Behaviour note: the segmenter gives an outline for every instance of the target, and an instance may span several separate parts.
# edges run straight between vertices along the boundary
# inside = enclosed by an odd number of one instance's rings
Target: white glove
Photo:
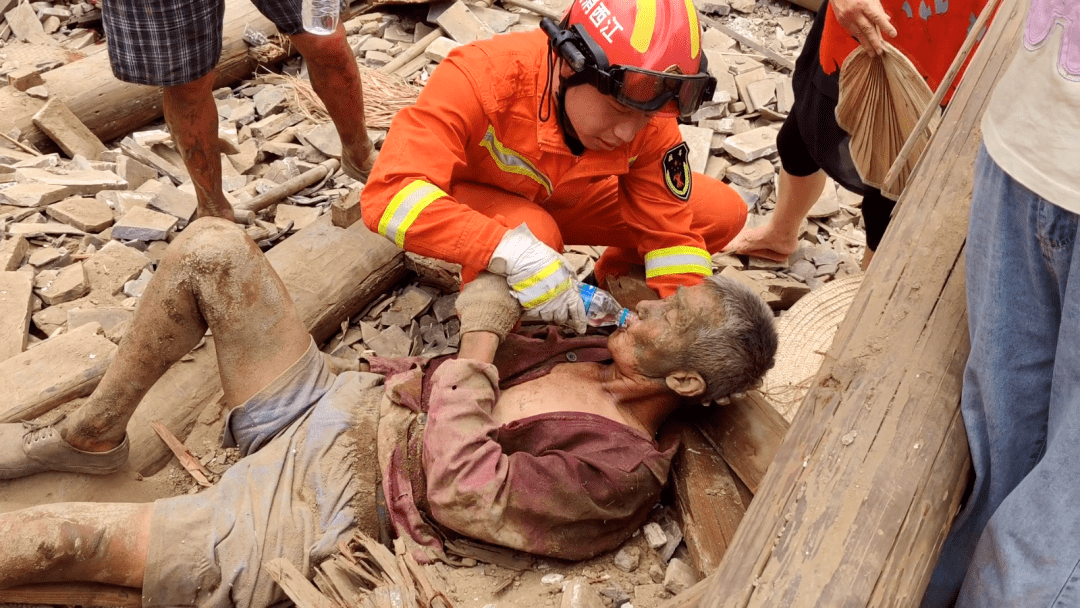
[[[584,305],[574,285],[573,274],[564,258],[533,235],[526,224],[522,224],[507,232],[494,251],[487,267],[489,271],[505,276],[514,296],[526,310],[526,316],[566,326],[580,333],[584,333],[586,326]]]

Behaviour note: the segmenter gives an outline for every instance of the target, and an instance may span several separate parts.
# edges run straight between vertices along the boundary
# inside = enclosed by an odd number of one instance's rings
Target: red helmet
[[[551,50],[559,55],[575,73],[563,81],[565,86],[591,84],[604,94],[612,96],[625,105],[647,112],[689,116],[715,91],[715,80],[707,74],[707,63],[701,48],[701,30],[696,10],[691,0],[574,0],[561,23],[561,28],[545,18],[540,25],[549,38]]]
[[[580,23],[586,32],[603,50],[610,66],[620,65],[663,73],[673,73],[691,75],[702,72],[701,28],[693,0],[574,0],[564,18],[564,28]]]

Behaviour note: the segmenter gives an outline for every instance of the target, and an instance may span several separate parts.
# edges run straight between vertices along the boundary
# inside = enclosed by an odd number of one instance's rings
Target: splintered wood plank
[[[739,528],[700,605],[707,608],[761,606],[809,607],[911,606],[919,603],[959,503],[971,467],[959,405],[964,365],[969,350],[964,297],[964,245],[972,184],[972,164],[979,145],[979,122],[993,86],[1007,66],[1021,34],[1024,11],[1017,0],[1005,0],[973,58],[943,120],[900,200],[913,203],[901,206],[813,384]]]
[[[719,564],[746,510],[739,484],[732,471],[701,432],[688,423],[677,421],[666,427],[664,433],[677,433],[681,445],[674,461],[670,478],[675,492],[675,508],[682,520],[683,538],[693,565],[702,577],[714,571]]]
[[[67,106],[57,98],[50,98],[46,103],[32,118],[32,122],[54,141],[70,157],[80,154],[89,160],[98,160],[101,154],[107,150],[105,146]]]
[[[0,590],[0,605],[14,604],[29,605],[79,606],[92,607],[141,608],[141,589],[93,583],[46,583],[18,586]]]
[[[327,598],[290,562],[284,558],[276,558],[263,565],[264,569],[294,603],[299,608],[336,608],[336,604]]]
[[[97,323],[88,323],[73,330],[45,341],[22,353],[0,363],[0,393],[5,396],[0,402],[0,422],[12,422],[32,419],[71,399],[88,394],[96,387],[115,355],[117,346],[97,333],[101,328]]]
[[[756,492],[775,456],[788,430],[788,423],[758,391],[751,391],[743,399],[735,399],[728,406],[712,406],[704,409],[705,416],[695,417],[695,424],[701,432],[712,444],[739,478],[752,492]]]

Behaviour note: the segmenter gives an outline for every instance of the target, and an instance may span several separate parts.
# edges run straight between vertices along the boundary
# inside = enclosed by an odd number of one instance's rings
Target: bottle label
[[[588,314],[598,287],[585,283],[581,283],[579,286],[579,290],[586,314]]]

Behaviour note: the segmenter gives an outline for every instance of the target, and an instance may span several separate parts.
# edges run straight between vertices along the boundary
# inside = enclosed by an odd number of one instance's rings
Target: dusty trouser
[[[311,340],[281,281],[254,243],[234,224],[210,217],[193,223],[167,251],[134,316],[132,326],[106,375],[85,403],[55,426],[54,441],[75,448],[69,456],[92,460],[96,452],[111,451],[124,440],[126,424],[143,396],[162,374],[199,342],[209,326],[214,335],[222,384],[228,405],[246,404],[231,419],[232,438],[250,451],[263,443],[250,437],[273,436],[280,428],[259,429],[259,407],[249,405],[265,401],[265,391],[306,356],[311,359]],[[35,542],[0,544],[0,586],[54,580],[92,581],[139,587],[153,568],[146,562],[154,547],[154,505],[111,505],[106,512],[90,504],[66,504],[36,507],[0,517],[0,536],[10,539],[18,531]],[[294,435],[309,411],[319,412],[318,397],[295,400],[301,408],[281,420]],[[257,517],[258,512],[274,514],[276,503],[253,492],[247,498],[254,507],[238,512],[236,517]],[[295,436],[324,452],[335,442],[325,442],[323,429],[312,439],[310,422],[306,432]],[[308,536],[318,539],[321,527],[333,517],[301,517],[293,507],[293,519],[319,523]],[[320,513],[323,505],[318,493],[302,494],[296,505],[319,504],[311,513]],[[309,469],[283,470],[283,484],[293,484],[292,477]],[[326,419],[346,433],[354,421],[335,422],[335,414]],[[330,515],[347,506],[340,501],[328,505]],[[316,492],[320,487],[298,482],[295,487]],[[255,469],[245,464],[233,477]],[[339,457],[336,466],[342,466],[349,458]],[[319,464],[312,474],[322,476]],[[358,493],[345,489],[340,496]]]

